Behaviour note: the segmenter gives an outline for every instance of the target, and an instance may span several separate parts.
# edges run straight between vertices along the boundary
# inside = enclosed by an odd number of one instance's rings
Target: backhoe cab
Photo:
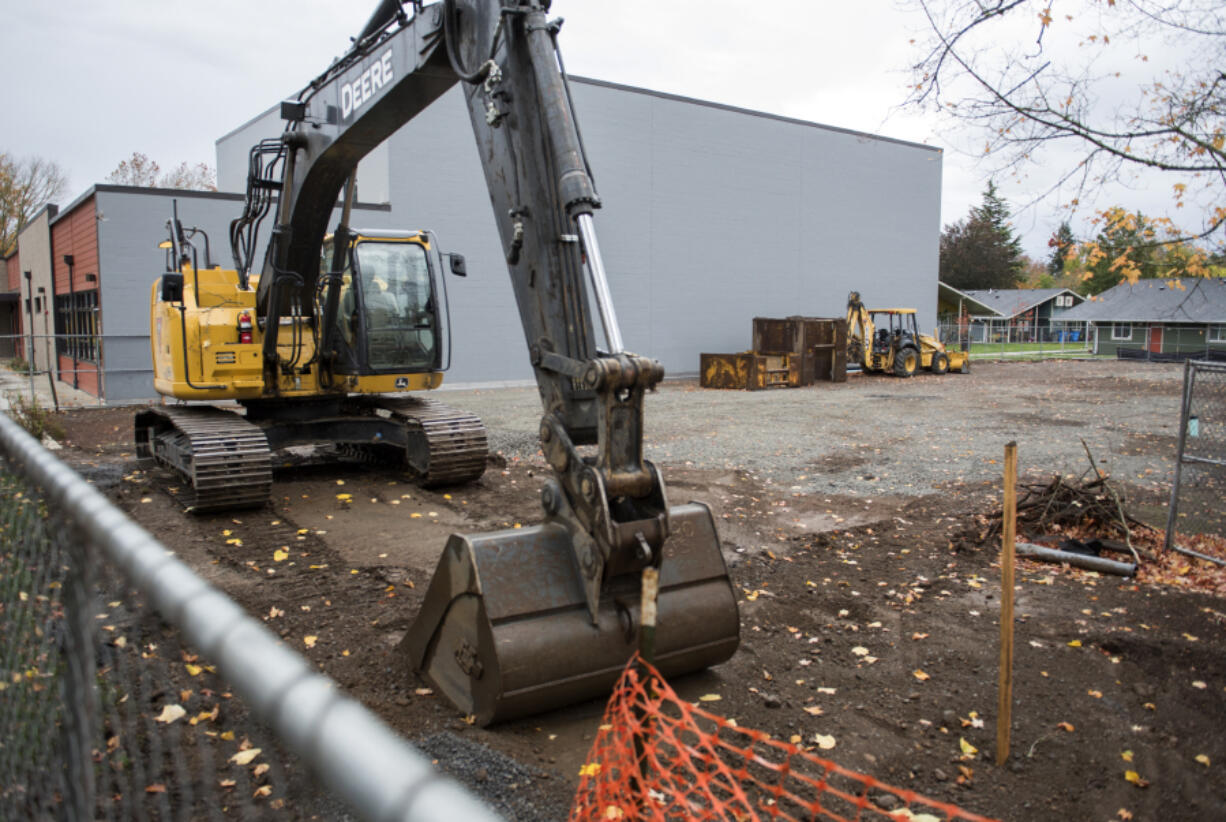
[[[944,374],[952,370],[969,373],[969,357],[966,352],[948,350],[937,338],[919,333],[915,308],[868,309],[861,303],[859,292],[850,292],[848,300],[847,312],[848,344],[848,363],[858,363],[864,371],[892,374],[901,377],[911,377],[922,368],[937,374]]]

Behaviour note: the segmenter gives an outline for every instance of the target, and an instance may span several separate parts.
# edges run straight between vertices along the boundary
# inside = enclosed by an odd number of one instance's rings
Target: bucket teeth
[[[462,713],[471,715],[482,725],[544,711],[606,694],[638,645],[640,577],[627,573],[606,581],[593,625],[566,529],[556,523],[493,533],[451,536],[415,621],[399,647],[411,666]],[[704,505],[693,503],[671,508],[672,534],[665,544],[661,564],[655,663],[666,676],[679,675],[723,662],[735,652],[739,642],[739,614],[711,514]]]

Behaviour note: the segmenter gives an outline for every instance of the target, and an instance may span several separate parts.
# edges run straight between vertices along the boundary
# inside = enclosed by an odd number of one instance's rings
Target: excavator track
[[[488,451],[487,431],[479,417],[431,399],[411,397],[391,400],[380,399],[376,407],[405,425],[407,430],[406,463],[414,473],[416,483],[425,486],[455,485],[475,480],[484,473]]]
[[[188,511],[203,512],[262,506],[268,502],[272,485],[271,454],[267,438],[260,428],[232,412],[210,407],[162,407],[138,413],[134,422],[137,457],[152,459],[176,472],[186,483],[187,489],[175,495]]]

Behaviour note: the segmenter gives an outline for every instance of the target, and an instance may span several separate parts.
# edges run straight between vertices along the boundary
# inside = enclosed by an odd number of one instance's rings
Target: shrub
[[[41,440],[45,435],[57,440],[62,440],[66,435],[64,429],[57,420],[55,412],[40,405],[36,397],[28,399],[22,395],[16,395],[11,398],[10,407],[10,414],[12,418],[34,437]]]

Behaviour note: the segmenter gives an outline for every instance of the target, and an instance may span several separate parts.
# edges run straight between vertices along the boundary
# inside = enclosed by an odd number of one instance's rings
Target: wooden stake
[[[1010,442],[1005,447],[1002,522],[1000,649],[1000,664],[997,721],[996,765],[1001,766],[1008,759],[1011,724],[1011,708],[1014,624],[1014,546],[1016,535],[1016,503],[1017,447],[1016,442]]]

